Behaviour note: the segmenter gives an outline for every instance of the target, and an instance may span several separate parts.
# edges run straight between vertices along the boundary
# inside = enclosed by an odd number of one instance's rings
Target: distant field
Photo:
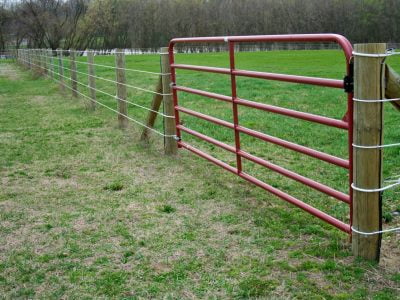
[[[384,235],[381,266],[354,261],[346,235],[288,204],[183,150],[177,159],[162,156],[162,140],[155,136],[150,146],[137,143],[141,129],[133,124],[125,133],[117,130],[115,114],[102,108],[93,113],[85,111],[85,99],[71,99],[69,90],[62,94],[56,84],[16,68],[12,64],[0,62],[0,177],[0,298],[81,298],[102,297],[134,299],[139,298],[254,298],[277,297],[309,299],[394,299],[400,290],[399,237],[394,234]],[[346,94],[339,90],[251,79],[238,79],[239,97],[341,119],[346,111]],[[342,157],[347,158],[346,132],[315,124],[255,110],[240,109],[240,123],[244,126]],[[238,54],[237,68],[342,79],[345,72],[343,55],[338,50],[320,51],[282,51]],[[345,192],[348,188],[346,172],[339,168],[264,142],[242,136],[242,149]],[[345,205],[277,174],[245,161],[247,172],[347,222],[348,211]],[[178,72],[178,84],[230,95],[230,80],[227,76],[191,72]],[[231,122],[232,114],[228,104],[181,93],[181,105]],[[232,145],[233,132],[184,115],[184,125]],[[229,64],[227,53],[213,54],[178,54],[178,62],[225,67]],[[386,104],[385,117],[385,143],[400,142],[399,113]],[[126,56],[127,68],[159,72],[159,57],[155,55]],[[385,151],[385,177],[400,174],[400,152],[398,148]],[[233,165],[236,159],[229,154],[184,134],[184,140]],[[158,76],[128,71],[128,84],[152,90]],[[400,195],[398,189],[384,193],[384,215],[400,209]],[[152,96],[130,89],[128,99],[148,107]],[[115,80],[115,74],[112,69],[96,67],[97,76]],[[97,88],[115,95],[115,88],[111,83],[97,80]],[[137,108],[129,107],[129,116],[143,121],[147,113]],[[114,57],[96,56],[95,63],[114,66]],[[116,108],[115,100],[98,93],[98,100]],[[394,217],[384,226],[393,228],[400,223],[399,217]],[[399,71],[400,64],[395,58],[388,63]],[[78,80],[87,85],[87,76],[78,73]],[[78,64],[78,71],[87,72],[85,64]],[[78,86],[82,93],[88,94],[86,87]],[[162,125],[159,119],[156,128],[162,131]]]

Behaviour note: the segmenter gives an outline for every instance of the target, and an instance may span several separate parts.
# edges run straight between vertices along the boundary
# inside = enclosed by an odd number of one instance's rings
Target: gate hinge
[[[344,89],[346,93],[352,93],[354,90],[354,81],[353,76],[346,75],[344,78]]]
[[[346,93],[350,93],[354,92],[354,65],[352,61],[349,66],[350,70],[349,74],[344,77],[344,89]]]

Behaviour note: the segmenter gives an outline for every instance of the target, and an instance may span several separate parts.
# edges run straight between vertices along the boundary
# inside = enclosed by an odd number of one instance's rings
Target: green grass
[[[55,83],[23,71],[8,63],[0,63],[0,170],[1,177],[0,204],[0,298],[121,298],[126,299],[149,298],[263,298],[270,297],[312,299],[395,299],[399,291],[399,237],[394,234],[384,235],[380,266],[353,259],[347,236],[339,231],[225,171],[183,150],[174,158],[162,156],[162,141],[155,134],[149,146],[138,142],[141,129],[132,124],[124,133],[117,128],[116,115],[100,107],[94,112],[86,111],[84,98],[72,99],[69,89],[61,93]],[[240,97],[334,117],[341,118],[346,110],[344,91],[280,83],[240,79],[238,83]],[[240,109],[240,120],[243,125],[336,155],[347,157],[345,132],[262,112]],[[342,78],[344,72],[343,59],[338,51],[279,51],[266,53],[242,53],[238,55],[238,67],[266,71],[338,78]],[[347,190],[346,171],[280,148],[242,136],[243,149],[343,191]],[[348,210],[345,205],[262,168],[245,161],[246,171],[343,220],[348,221]],[[179,84],[230,95],[229,78],[219,75],[179,72],[178,77]],[[212,100],[182,94],[180,100],[183,106],[231,121],[232,115],[229,105]],[[231,132],[183,115],[184,125],[231,144],[234,140]],[[204,55],[178,55],[178,62],[227,67],[227,54],[220,53]],[[159,59],[156,55],[127,56],[127,67],[157,72]],[[387,105],[386,110],[385,139],[387,143],[400,141],[398,126],[399,114]],[[233,156],[184,134],[183,139],[233,165],[235,160]],[[399,173],[399,149],[385,151],[385,176]],[[153,90],[156,77],[128,72],[128,83]],[[384,194],[384,212],[388,214],[399,207],[399,194],[395,190]],[[129,89],[129,98],[148,107],[153,96]],[[95,68],[98,76],[115,79],[114,70]],[[97,87],[114,95],[115,89],[112,84],[98,80]],[[129,115],[144,121],[146,114],[137,108],[129,107]],[[116,108],[115,100],[98,94],[99,101]],[[96,63],[113,65],[113,57],[98,57]],[[394,217],[384,226],[393,227],[399,224],[399,217]],[[78,64],[78,71],[86,72],[86,65]],[[399,70],[399,65],[394,59],[390,64]],[[79,80],[87,84],[86,76],[80,75]],[[163,130],[159,119],[156,128]],[[80,87],[80,91],[87,94],[86,88]]]

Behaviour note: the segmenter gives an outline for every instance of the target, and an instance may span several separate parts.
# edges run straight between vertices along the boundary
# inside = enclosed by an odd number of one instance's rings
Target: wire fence
[[[336,43],[303,43],[291,42],[289,43],[243,43],[239,45],[235,45],[235,52],[250,52],[269,51],[316,50],[341,50]],[[125,55],[144,55],[148,54],[150,55],[159,54],[159,48],[153,47],[155,48],[127,48],[119,50],[115,49],[81,50],[52,50],[56,52],[62,52],[65,54],[73,52],[77,53],[77,55],[86,57],[91,50],[95,56],[99,55],[104,56],[112,56],[118,53],[122,53]],[[196,44],[178,45],[174,48],[177,53],[203,53],[224,52],[228,52],[228,47],[226,43],[203,45]],[[388,43],[388,48],[400,48],[400,43],[396,43]],[[15,49],[3,51],[13,57]],[[37,49],[31,48],[28,50],[44,50],[42,49]],[[2,53],[0,52],[0,58]]]
[[[158,135],[164,138],[164,146],[166,139],[177,139],[174,131],[166,131],[165,122],[172,122],[172,126],[175,130],[175,115],[165,113],[165,106],[160,110],[160,106],[154,105],[161,98],[164,105],[166,99],[172,96],[170,90],[165,89],[171,82],[169,69],[164,68],[160,60],[159,71],[129,68],[119,64],[117,58],[115,65],[108,65],[104,63],[94,62],[94,56],[106,55],[123,56],[133,53],[125,50],[104,51],[29,49],[19,49],[18,54],[18,61],[28,68],[45,75],[71,91],[73,95],[80,95],[90,103],[98,105],[111,111],[124,119]],[[353,190],[369,193],[380,192],[400,186],[400,176],[393,176],[387,181],[389,185],[376,189],[367,189],[358,187],[352,184]],[[351,145],[355,148],[368,149],[379,149],[389,147],[399,147],[400,143],[381,145]],[[140,109],[145,114],[132,116],[128,114],[126,110],[121,109],[121,103]],[[371,232],[365,232],[352,228],[351,230],[362,235],[372,235],[387,232],[399,232],[400,228],[394,228]],[[353,102],[390,102],[399,101],[399,98],[390,99],[368,100],[354,98]],[[153,98],[151,103],[147,101],[139,101],[144,95],[149,95]],[[146,85],[127,83],[127,80],[140,78],[139,83]],[[155,116],[160,116],[161,126],[155,127]],[[203,49],[193,48],[193,52],[208,52]],[[153,89],[146,87],[157,83],[157,87]],[[110,74],[115,74],[115,79],[106,78]],[[96,93],[103,95],[106,98],[96,97]],[[393,55],[398,53],[387,52],[386,56]],[[160,55],[167,55],[166,51],[161,51]],[[122,81],[119,72],[123,74],[122,78],[128,78]],[[242,51],[248,48],[242,47]],[[122,93],[119,89],[125,89]],[[153,118],[149,117],[152,113]],[[125,94],[128,96],[120,96]]]
[[[164,124],[167,120],[174,122],[175,116],[164,114],[164,106],[160,111],[160,105],[154,106],[155,102],[161,103],[164,98],[173,95],[162,90],[148,88],[146,87],[154,85],[161,87],[163,81],[169,80],[170,73],[161,71],[162,65],[158,66],[160,71],[153,71],[129,68],[118,65],[117,60],[115,66],[102,63],[94,63],[94,55],[101,55],[109,52],[99,51],[59,50],[37,49],[18,49],[18,61],[26,67],[40,74],[45,75],[71,91],[73,95],[79,95],[93,105],[98,105],[115,113],[121,118],[131,122],[141,127],[146,131],[150,131],[164,138],[175,138],[175,133],[166,132]],[[142,110],[142,112],[133,116],[127,113],[127,109],[121,109],[121,103]],[[125,61],[126,51],[112,51],[113,56],[121,55]],[[122,74],[125,80],[118,80],[118,72]],[[155,118],[160,116],[157,128],[155,128]],[[138,84],[127,83],[128,79],[134,81],[135,78]],[[82,52],[86,53],[87,60],[83,61]],[[115,74],[114,79],[106,78],[111,74]],[[127,96],[118,96],[120,90]],[[146,95],[153,98],[151,103]],[[93,60],[88,60],[90,55]],[[86,72],[82,68],[87,68]],[[102,97],[98,97],[99,93]]]
[[[15,59],[15,51],[8,50],[10,51],[0,51],[0,60],[2,60]]]

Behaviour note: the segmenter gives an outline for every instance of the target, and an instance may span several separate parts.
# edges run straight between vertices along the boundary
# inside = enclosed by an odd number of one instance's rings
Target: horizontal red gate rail
[[[169,53],[171,67],[172,89],[175,108],[175,117],[179,148],[184,148],[200,156],[287,201],[347,233],[351,234],[352,191],[350,186],[353,170],[352,145],[353,135],[352,130],[353,126],[352,119],[353,114],[352,101],[352,93],[348,92],[347,97],[347,112],[345,121],[261,103],[237,97],[236,77],[238,76],[321,86],[332,88],[345,88],[344,80],[331,79],[243,70],[235,69],[235,51],[234,44],[244,42],[333,42],[339,44],[344,52],[347,70],[347,76],[351,76],[351,67],[350,62],[352,54],[352,47],[348,40],[342,36],[334,34],[306,34],[304,35],[242,36],[224,37],[184,38],[170,40]],[[345,130],[348,132],[348,140],[349,160],[344,159],[284,140],[244,127],[239,124],[238,106],[244,106],[268,112],[299,119]],[[240,133],[254,137],[324,161],[349,170],[349,194],[343,193],[323,184],[279,166],[273,163],[242,150],[240,140]],[[273,187],[242,171],[242,158],[253,162],[337,199],[350,205],[350,225],[345,223]],[[173,50],[176,43],[229,43],[230,68],[222,68],[181,64],[176,64]],[[197,72],[206,72],[229,75],[231,79],[232,96],[228,96],[192,88],[177,85],[176,76],[176,69],[190,70]],[[184,92],[227,102],[232,104],[233,123],[228,122],[178,105],[178,92]],[[231,146],[206,135],[186,127],[180,124],[180,113],[184,113],[194,117],[234,130],[235,146]],[[217,146],[236,155],[236,168],[188,144],[181,140],[181,131]]]
[[[303,112],[301,112],[285,108],[269,105],[248,100],[239,98],[232,100],[232,97],[227,96],[215,93],[208,92],[185,87],[179,86],[172,86],[176,90],[199,95],[223,101],[229,102],[233,102],[237,104],[270,112],[288,116],[308,121],[330,126],[342,129],[348,130],[348,123],[344,121],[326,117]]]
[[[236,168],[215,158],[210,155],[191,146],[183,142],[177,142],[180,146],[198,155],[231,172],[238,175],[248,181],[264,189],[286,201],[308,212],[313,215],[347,233],[351,233],[351,229],[349,225],[309,205],[291,196],[286,193],[279,190],[243,172],[238,174]]]
[[[222,74],[231,75],[231,74],[239,76],[256,78],[288,82],[297,83],[308,84],[312,85],[323,86],[337,88],[343,88],[344,84],[342,80],[309,77],[303,76],[291,75],[272,73],[259,72],[253,71],[237,70],[237,69],[231,72],[231,70],[226,68],[217,68],[200,66],[180,64],[171,64],[171,67],[178,69],[207,72]]]
[[[222,148],[230,152],[239,154],[240,156],[245,158],[251,161],[283,175],[287,177],[302,183],[328,195],[333,197],[346,203],[350,202],[349,196],[346,194],[337,191],[327,186],[288,170],[263,159],[257,157],[246,152],[242,150],[236,151],[236,148],[214,139],[210,137],[193,130],[187,128],[179,124],[178,128],[183,131]]]
[[[306,147],[271,136],[239,125],[236,128],[238,131],[260,139],[265,141],[270,142],[275,144],[307,155],[333,164],[345,168],[349,168],[349,161]],[[178,106],[175,107],[176,110],[207,121],[211,122],[215,124],[223,126],[227,128],[233,129],[235,128],[234,124],[226,121],[185,108]]]

